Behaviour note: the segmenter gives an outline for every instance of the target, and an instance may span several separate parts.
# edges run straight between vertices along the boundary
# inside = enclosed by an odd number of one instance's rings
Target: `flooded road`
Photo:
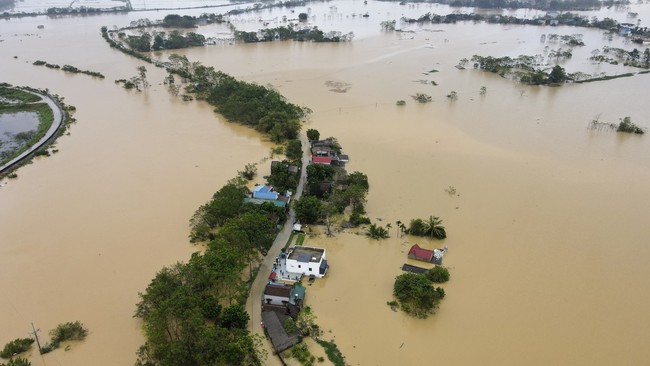
[[[645,339],[650,329],[650,319],[644,314],[650,295],[646,220],[650,203],[650,148],[649,138],[586,129],[593,117],[612,123],[625,116],[648,128],[646,94],[649,75],[558,88],[522,86],[493,75],[454,67],[461,58],[476,54],[497,56],[542,53],[541,33],[584,34],[585,43],[564,66],[570,71],[612,72],[609,66],[590,65],[584,58],[607,42],[598,31],[570,28],[504,27],[469,23],[415,27],[412,36],[379,33],[378,22],[388,17],[348,18],[339,2],[339,31],[358,31],[358,38],[347,44],[284,43],[219,46],[181,51],[192,61],[199,61],[249,81],[273,85],[291,101],[315,110],[306,128],[318,128],[323,136],[336,136],[352,159],[347,170],[367,173],[371,184],[367,208],[369,217],[392,223],[433,215],[441,217],[450,237],[443,243],[406,237],[375,241],[350,233],[308,239],[308,244],[328,248],[329,276],[308,288],[307,302],[313,307],[327,339],[333,337],[351,365],[419,364],[425,356],[448,365],[486,364],[579,365],[642,364],[650,358]],[[19,179],[0,187],[0,287],[6,295],[1,301],[0,343],[25,335],[32,320],[45,331],[64,321],[81,320],[92,332],[86,341],[46,356],[46,363],[73,365],[122,365],[134,362],[134,352],[143,340],[132,314],[138,295],[161,266],[186,259],[194,249],[187,242],[187,221],[193,211],[242,166],[267,156],[270,146],[249,130],[222,121],[203,103],[177,101],[159,85],[164,75],[148,65],[151,89],[143,93],[126,92],[111,81],[134,76],[139,63],[108,48],[98,34],[100,26],[129,21],[118,16],[49,20],[41,36],[28,36],[43,19],[12,20],[15,31],[2,33],[4,79],[13,84],[49,88],[77,107],[77,124],[57,143],[60,153],[18,170]],[[386,306],[410,244],[417,242],[428,248],[450,246],[445,262],[452,275],[438,313],[427,320],[412,319]],[[36,58],[106,74],[106,81],[30,66]],[[430,94],[434,102],[420,105],[409,97],[418,92]],[[330,82],[349,84],[346,93],[331,92]],[[311,9],[315,15],[329,12],[325,5]],[[455,102],[445,97],[453,90],[459,94]],[[617,37],[609,45],[628,47]],[[455,197],[444,191],[451,185],[458,191]],[[255,25],[254,17],[239,23]],[[33,365],[44,364],[32,356]]]

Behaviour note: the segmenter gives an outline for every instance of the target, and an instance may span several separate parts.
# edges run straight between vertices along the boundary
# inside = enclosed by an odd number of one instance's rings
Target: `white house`
[[[286,271],[293,273],[300,273],[308,276],[313,275],[319,278],[323,277],[326,273],[329,267],[327,263],[325,249],[312,247],[300,246],[296,246],[289,250],[286,262]]]

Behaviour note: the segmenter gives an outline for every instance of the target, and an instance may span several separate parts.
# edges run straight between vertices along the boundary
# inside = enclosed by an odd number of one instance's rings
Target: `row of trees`
[[[249,280],[253,278],[253,261],[261,254],[265,255],[275,239],[277,225],[287,219],[284,210],[270,203],[259,205],[243,202],[248,193],[242,178],[232,180],[214,194],[211,200],[199,208],[190,221],[192,242],[208,242],[204,253],[195,252],[187,263],[179,263],[162,269],[140,296],[141,301],[137,304],[135,316],[143,320],[147,342],[139,349],[137,365],[259,365],[263,361],[257,344],[260,340],[250,334],[245,328],[250,318],[244,307],[249,287],[242,275],[248,266]]]
[[[402,17],[401,21],[407,23],[431,23],[435,24],[454,23],[461,21],[486,22],[493,24],[545,25],[555,24],[580,27],[595,28],[613,32],[618,32],[622,27],[621,23],[613,19],[609,18],[599,19],[595,17],[590,18],[576,13],[567,12],[561,13],[552,18],[547,15],[530,18],[520,18],[512,16],[497,14],[490,14],[486,15],[473,13],[453,13],[445,15],[440,15],[431,13],[427,13],[417,18],[410,18]],[[646,27],[636,26],[630,30],[633,35],[650,35],[650,30]],[[387,31],[395,30],[395,24],[392,22],[385,22],[380,26]]]
[[[520,56],[516,58],[512,58],[507,56],[498,58],[490,56],[484,56],[474,55],[471,60],[476,68],[482,69],[489,72],[495,73],[503,77],[507,77],[515,79],[525,84],[534,85],[561,84],[573,79],[571,75],[567,74],[564,68],[559,65],[555,65],[549,73],[535,67],[533,63],[535,58],[528,56]]]
[[[160,32],[153,35],[147,32],[144,32],[139,35],[127,35],[121,32],[119,35],[127,44],[132,49],[141,52],[146,52],[167,49],[177,49],[201,46],[205,45],[206,39],[203,35],[192,32],[184,34],[176,30],[174,30],[168,33]]]
[[[236,40],[247,43],[256,42],[265,42],[277,40],[313,41],[314,42],[338,42],[351,41],[353,38],[353,33],[344,34],[334,31],[326,33],[316,27],[295,29],[290,25],[271,28],[264,28],[257,32],[235,31],[234,35]]]

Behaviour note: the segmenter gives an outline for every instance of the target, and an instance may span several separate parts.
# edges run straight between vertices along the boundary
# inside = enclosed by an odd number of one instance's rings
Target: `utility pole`
[[[42,354],[42,350],[38,336],[38,331],[39,333],[40,329],[35,329],[33,322],[31,324],[33,332],[30,334],[34,335],[36,341],[39,349],[39,354]]]

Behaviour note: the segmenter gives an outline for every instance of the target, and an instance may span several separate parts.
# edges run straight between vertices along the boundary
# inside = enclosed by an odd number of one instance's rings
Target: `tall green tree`
[[[317,197],[313,196],[302,196],[299,200],[295,201],[295,210],[296,216],[300,221],[301,223],[312,224],[317,222],[320,218],[322,211],[322,203]]]

